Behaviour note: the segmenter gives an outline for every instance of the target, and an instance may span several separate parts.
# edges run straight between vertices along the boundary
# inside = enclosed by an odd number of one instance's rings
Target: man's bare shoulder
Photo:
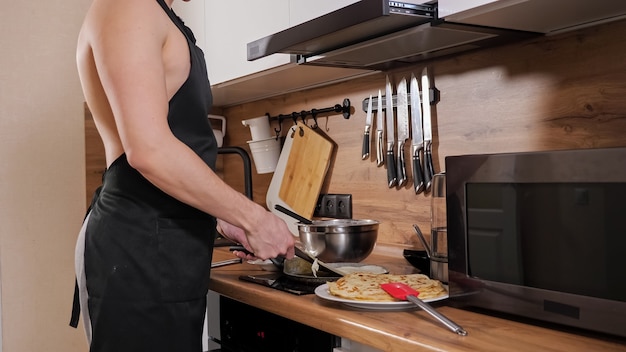
[[[167,29],[167,16],[156,0],[94,0],[85,18],[80,34],[90,42],[99,40],[103,38],[114,38],[121,41],[130,36],[136,35],[157,36],[165,36]]]

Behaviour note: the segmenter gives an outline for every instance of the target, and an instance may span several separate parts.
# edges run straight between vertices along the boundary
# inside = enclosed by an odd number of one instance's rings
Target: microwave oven
[[[598,149],[450,156],[445,158],[446,174],[448,229],[449,283],[451,300],[455,305],[476,307],[619,336],[626,337],[626,148],[604,148]]]

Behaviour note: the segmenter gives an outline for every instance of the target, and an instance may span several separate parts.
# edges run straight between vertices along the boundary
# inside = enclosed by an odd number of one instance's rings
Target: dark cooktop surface
[[[316,287],[321,284],[318,282],[305,283],[294,279],[282,273],[274,272],[274,273],[255,275],[243,275],[239,277],[240,280],[247,281],[263,285],[271,288],[298,295],[313,294]]]

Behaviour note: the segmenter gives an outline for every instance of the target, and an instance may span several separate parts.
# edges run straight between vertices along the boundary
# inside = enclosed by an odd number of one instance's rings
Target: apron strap
[[[79,319],[81,311],[80,305],[80,301],[78,281],[75,276],[75,286],[72,306],[70,322],[69,323],[70,326],[76,328],[78,327]],[[94,195],[90,204],[88,208],[83,221],[86,221],[89,214],[91,210],[99,196],[102,186],[100,186],[95,190]]]
[[[69,325],[74,328],[77,328],[78,326],[80,314],[80,310],[79,291],[77,280],[75,280],[75,287],[73,301],[71,316]]]

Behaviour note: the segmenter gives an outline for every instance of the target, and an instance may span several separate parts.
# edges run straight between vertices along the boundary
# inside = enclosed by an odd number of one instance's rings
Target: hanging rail
[[[307,116],[311,116],[314,120],[314,124],[311,128],[318,128],[317,118],[321,116],[329,116],[334,114],[332,113],[342,114],[345,119],[349,119],[351,112],[351,106],[349,98],[345,98],[342,104],[336,104],[332,107],[320,109],[312,109],[308,111],[304,110],[300,112],[293,112],[290,114],[280,114],[276,116],[272,116],[268,113],[266,113],[270,121],[278,121],[279,128],[274,128],[277,138],[279,137],[282,130],[282,122],[286,119],[292,119],[296,124],[299,118],[305,124]]]
[[[429,91],[430,91],[430,105],[436,105],[440,100],[440,91],[435,87],[431,87]],[[372,97],[372,111],[375,112],[378,106],[378,101],[377,97]],[[367,112],[368,102],[369,104],[369,98],[365,98],[362,103],[362,108],[364,112]],[[387,96],[383,95],[381,105],[383,110],[387,109],[386,108],[386,97]],[[394,106],[397,106],[397,95],[392,95],[392,99]],[[407,101],[408,105],[410,106],[410,101]],[[420,91],[420,100],[422,95]]]

